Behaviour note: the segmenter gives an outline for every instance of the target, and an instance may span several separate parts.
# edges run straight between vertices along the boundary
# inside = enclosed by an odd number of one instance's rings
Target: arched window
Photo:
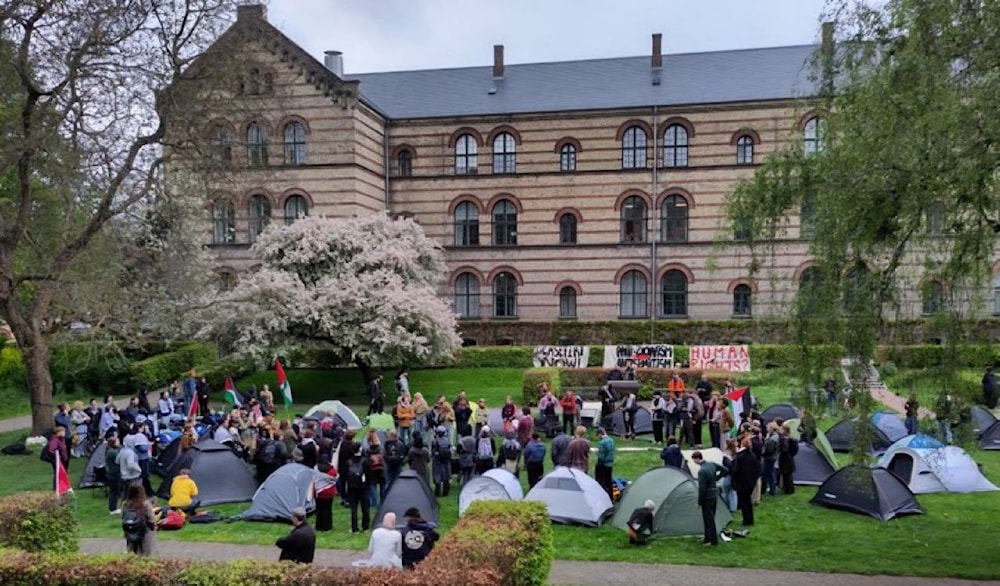
[[[686,242],[688,238],[688,206],[687,201],[682,195],[670,195],[664,199],[661,211],[661,241],[668,243]]]
[[[304,165],[306,161],[306,128],[301,122],[291,122],[285,126],[284,133],[284,161],[286,165]]]
[[[493,245],[517,245],[517,210],[513,203],[508,200],[504,199],[497,202],[494,206],[492,212]]]
[[[516,317],[517,313],[517,281],[513,274],[506,272],[501,272],[495,278],[493,282],[494,306],[494,317]]]
[[[455,308],[456,312],[460,318],[474,318],[479,317],[480,313],[479,309],[480,305],[480,284],[477,278],[471,273],[463,273],[457,277],[455,284]]]
[[[269,224],[271,215],[271,205],[270,201],[266,196],[260,195],[255,195],[251,197],[249,204],[249,241],[253,243]]]
[[[229,244],[235,242],[235,209],[231,202],[227,201],[218,201],[212,204],[213,236],[213,243],[218,244]]]
[[[577,149],[575,145],[568,143],[562,146],[560,150],[560,171],[565,172],[572,172],[576,170]]]
[[[493,171],[495,174],[508,173],[514,173],[516,169],[516,146],[514,138],[510,133],[503,132],[499,134],[494,138],[493,145]]]
[[[645,131],[639,126],[632,126],[625,131],[622,141],[622,169],[637,169],[646,167],[647,145],[647,136]]]
[[[687,279],[684,273],[678,270],[670,270],[665,273],[661,279],[661,307],[662,315],[666,317],[683,317],[687,315],[687,299],[688,295],[687,288]]]
[[[560,240],[560,244],[577,244],[577,219],[575,215],[571,213],[565,213],[559,218]]]
[[[644,242],[646,233],[646,211],[647,207],[643,199],[638,196],[630,196],[624,201],[621,211],[621,241],[625,243]]]
[[[818,117],[812,117],[804,124],[803,131],[804,151],[806,155],[811,155],[822,150],[822,138],[823,126],[822,119]]]
[[[743,284],[738,284],[733,291],[733,317],[751,317],[752,313],[752,291],[749,285]]]
[[[260,124],[255,122],[248,125],[246,134],[247,152],[247,158],[249,166],[254,167],[263,167],[267,165],[267,152],[266,133],[264,127]]]
[[[564,318],[573,318],[577,317],[577,292],[572,286],[566,286],[559,290],[559,317]]]
[[[455,246],[479,246],[479,211],[473,203],[467,201],[461,203],[456,207],[454,216],[455,232]]]
[[[688,132],[681,124],[674,124],[667,127],[664,137],[664,166],[669,167],[686,167],[688,164]]]
[[[620,309],[619,313],[621,317],[646,317],[648,314],[647,303],[647,279],[642,273],[636,270],[632,270],[625,273],[620,282]]]
[[[737,165],[752,165],[754,162],[754,141],[752,137],[748,135],[744,135],[737,138],[736,151],[736,161]]]
[[[922,313],[925,315],[932,315],[937,313],[944,309],[944,288],[941,282],[937,281],[931,281],[925,284],[922,293]]]
[[[455,148],[455,175],[473,174],[477,174],[478,170],[478,145],[475,138],[470,134],[463,134],[456,139]]]
[[[411,152],[404,149],[397,154],[397,177],[411,177],[413,173],[413,157]]]
[[[299,219],[305,218],[308,214],[308,205],[305,197],[298,195],[291,195],[286,200],[284,206],[284,221],[286,225],[290,225]]]
[[[925,210],[926,218],[926,230],[928,235],[933,236],[940,236],[946,232],[946,210],[944,204],[940,201],[932,201]]]
[[[213,162],[222,165],[228,165],[232,160],[232,152],[233,134],[225,125],[216,125],[213,129],[211,139],[211,148],[210,156]]]

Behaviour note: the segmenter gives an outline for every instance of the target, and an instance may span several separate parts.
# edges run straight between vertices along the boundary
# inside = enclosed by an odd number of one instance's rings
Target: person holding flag
[[[278,358],[275,358],[275,367],[277,378],[278,388],[283,398],[284,405],[287,411],[292,406],[293,400],[291,388],[286,376],[286,374]]]
[[[69,452],[65,438],[67,429],[61,426],[57,426],[45,449],[50,460],[52,462],[54,474],[54,490],[57,496],[59,496],[72,491],[70,480],[68,474],[67,467],[69,463]]]
[[[193,422],[197,416],[199,412],[199,403],[198,394],[192,395],[190,403],[188,404],[187,417],[190,422]]]
[[[224,401],[230,406],[230,410],[241,408],[242,404],[239,394],[231,377],[227,377],[224,384]]]
[[[732,415],[733,424],[730,429],[730,433],[737,436],[742,426],[742,425],[749,416],[751,411],[752,401],[752,396],[750,391],[750,387],[741,387],[725,394],[725,398],[729,400],[729,405]]]

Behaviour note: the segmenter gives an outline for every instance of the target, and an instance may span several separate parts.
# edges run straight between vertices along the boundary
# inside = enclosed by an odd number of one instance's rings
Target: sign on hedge
[[[655,344],[657,345],[637,345],[605,346],[604,361],[604,368],[625,367],[628,361],[632,360],[636,368],[673,368],[673,345]]]
[[[587,367],[589,358],[589,346],[539,346],[535,348],[533,356],[533,363],[535,367],[552,367],[583,368]]]
[[[717,345],[713,346],[690,346],[689,362],[692,369],[713,370],[724,370],[734,372],[747,372],[751,371],[749,351],[747,345]]]

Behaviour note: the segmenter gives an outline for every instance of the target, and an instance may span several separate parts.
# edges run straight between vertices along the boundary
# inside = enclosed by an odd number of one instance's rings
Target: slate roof
[[[817,45],[796,46],[668,55],[664,55],[659,86],[654,85],[649,56],[546,63],[506,65],[503,80],[493,81],[492,66],[344,75],[347,80],[359,80],[361,96],[392,119],[515,114],[542,112],[570,111],[774,100],[813,95],[815,85],[809,78],[809,61]]]

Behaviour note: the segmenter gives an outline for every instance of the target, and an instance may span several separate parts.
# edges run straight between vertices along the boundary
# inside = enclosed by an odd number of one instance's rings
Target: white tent
[[[538,482],[526,495],[525,500],[544,503],[548,509],[550,518],[555,523],[578,524],[595,527],[600,526],[604,519],[613,513],[613,504],[609,496],[595,480],[582,471],[566,467],[557,467]]]
[[[318,418],[322,418],[327,412],[331,411],[342,420],[345,426],[351,430],[361,429],[363,425],[361,421],[351,408],[346,405],[342,402],[337,400],[328,400],[315,405],[306,412],[305,418],[313,418],[314,414]]]
[[[1000,490],[981,474],[976,463],[962,448],[955,446],[947,446],[935,449],[915,448],[900,446],[888,450],[880,459],[878,465],[887,468],[906,482],[911,491],[916,494],[947,491],[961,493]]]
[[[692,477],[696,478],[701,467],[691,459],[692,453],[700,451],[704,461],[712,462],[721,466],[723,463],[724,453],[719,448],[710,447],[698,450],[682,450],[682,455],[684,459],[684,463],[686,470],[690,473]]]
[[[484,500],[505,500],[518,501],[524,498],[522,487],[516,476],[505,469],[499,468],[494,468],[477,477],[473,478],[463,486],[459,498],[459,517],[463,515],[465,510],[475,501]]]

